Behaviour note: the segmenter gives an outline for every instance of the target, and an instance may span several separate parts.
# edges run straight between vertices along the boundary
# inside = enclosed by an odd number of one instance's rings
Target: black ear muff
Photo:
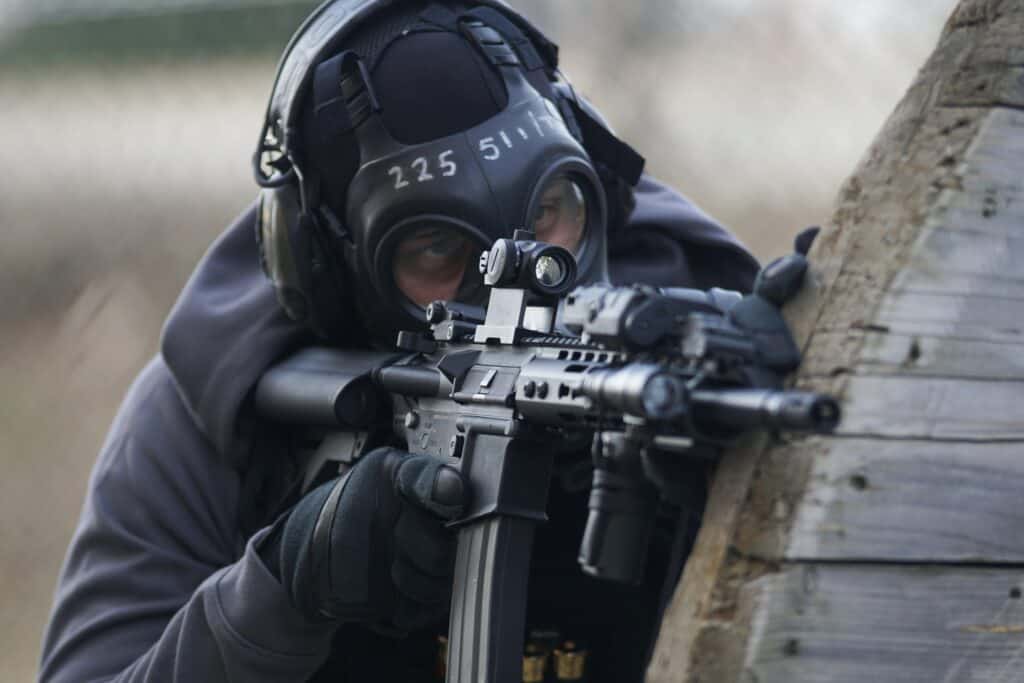
[[[309,322],[311,307],[306,293],[310,290],[303,274],[308,271],[308,266],[302,268],[301,264],[308,263],[311,256],[310,239],[310,226],[304,224],[309,222],[303,219],[297,187],[292,182],[278,187],[266,188],[260,191],[257,225],[257,237],[263,269],[274,285],[279,302],[290,317],[299,322]]]

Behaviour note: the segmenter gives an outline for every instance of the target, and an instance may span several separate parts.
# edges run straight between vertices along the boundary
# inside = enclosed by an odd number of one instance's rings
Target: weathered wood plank
[[[938,294],[961,295],[968,294],[995,298],[1024,299],[1024,272],[1020,269],[1024,261],[1024,214],[1022,214],[1020,227],[1017,232],[1003,234],[934,227],[925,228],[914,247],[907,267],[896,276],[891,285],[892,294],[917,291]]]
[[[1001,235],[1021,234],[1024,223],[1024,194],[1019,185],[1013,186],[987,184],[980,187],[969,187],[973,183],[968,179],[963,179],[963,183],[967,192],[954,194],[946,206],[941,217],[941,226],[953,230],[961,229],[984,234]],[[973,181],[979,185],[984,181]]]
[[[996,71],[984,68],[984,64],[977,67],[964,69],[958,72],[945,85],[944,91],[940,96],[941,106],[980,106],[993,105],[1013,107],[1024,107],[1024,68],[1012,68]]]
[[[794,514],[784,555],[787,559],[824,560],[960,562],[983,563],[1024,563],[1024,444],[974,444],[923,442],[887,442],[839,439],[827,442],[825,455],[815,457],[805,492]]]
[[[874,320],[867,320],[871,311],[864,310],[864,302],[851,294],[827,311],[822,325],[830,333],[849,333],[851,326],[883,326],[898,334],[939,336],[1005,343],[1024,343],[1024,337],[1017,322],[1023,320],[1024,276],[1020,266],[1024,261],[1024,182],[1019,171],[1024,154],[1024,112],[1003,109],[990,112],[966,155],[970,162],[958,165],[951,147],[939,162],[957,166],[952,178],[941,180],[942,189],[924,226],[920,229],[908,251],[907,262],[889,285]],[[865,260],[856,267],[846,267],[840,278],[843,288],[856,292],[871,291],[886,283],[884,274],[877,271],[873,260]],[[896,247],[901,228],[894,223],[881,238]],[[960,130],[955,116],[946,119],[952,133]],[[839,364],[851,366],[849,357]],[[964,121],[971,120],[964,111]]]
[[[1024,111],[998,110],[987,119],[967,154],[972,162],[959,172],[962,187],[944,191],[936,214],[919,233],[904,268],[892,282],[873,322],[900,334],[945,336],[993,341],[1024,342],[1024,236],[1024,184],[1019,173],[1024,152]]]
[[[893,293],[883,301],[877,313],[873,324],[897,333],[911,335],[946,336],[964,339],[976,339],[981,341],[1015,343],[1024,341],[1024,299],[997,298],[976,293],[951,294],[902,291]]]
[[[1024,570],[923,567],[893,567],[854,565],[796,565],[756,580],[745,589],[742,598],[755,613],[741,681],[764,683],[865,683],[1010,683],[1024,680],[1024,600],[1020,599]]]
[[[849,436],[872,436],[907,439],[970,440],[1024,440],[1024,382],[902,377],[853,376],[849,378],[843,417],[837,433]]]
[[[895,374],[936,377],[1002,380],[1024,380],[1024,339],[1019,343],[995,343],[966,339],[926,337],[879,333],[865,334],[858,364],[853,372],[860,374],[885,375]]]
[[[1024,156],[1024,112],[998,108],[988,116],[969,152],[970,163],[957,168],[959,186],[944,193],[936,203],[936,220],[944,227],[1001,236],[1014,235],[1020,236],[1024,230],[1024,184],[1020,176],[1021,160]]]
[[[939,210],[933,206],[941,197],[949,202],[965,181],[960,163],[985,120],[979,111],[958,110],[937,110],[924,122],[910,114],[916,108],[906,103],[901,105],[904,115],[890,119],[891,135],[888,145],[893,151],[874,150],[864,161],[871,172],[867,177],[860,172],[851,177],[844,191],[834,220],[861,224],[859,230],[822,234],[812,254],[812,264],[824,263],[826,270],[819,275],[814,267],[810,280],[817,286],[827,285],[828,305],[808,317],[810,307],[799,299],[786,308],[797,331],[823,330],[841,332],[869,324],[893,277],[907,262],[922,230],[928,227],[945,227],[936,220]],[[912,173],[912,183],[898,188],[891,186],[891,175],[897,171],[888,165],[912,167],[899,169],[898,173]],[[928,144],[916,145],[913,160],[897,153],[907,142],[908,135],[917,140],[928,140]],[[886,175],[869,192],[862,183],[876,173]],[[845,253],[838,271],[835,262],[840,260],[836,252]]]
[[[840,369],[854,372],[999,379],[1024,378],[1024,248],[1024,212],[1018,234],[998,234],[931,226],[923,229],[905,268],[897,275],[883,301],[877,320],[864,332],[845,330],[819,333],[818,343],[812,345],[805,363],[805,374],[830,374]]]

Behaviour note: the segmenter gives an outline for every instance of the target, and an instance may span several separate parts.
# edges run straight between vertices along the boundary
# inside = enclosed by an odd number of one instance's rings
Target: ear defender
[[[309,269],[299,265],[310,257],[309,226],[304,224],[297,187],[294,183],[287,183],[277,187],[265,188],[260,191],[256,227],[261,264],[265,273],[274,285],[279,303],[290,317],[301,323],[309,322],[311,305],[305,293],[310,290],[300,274]]]

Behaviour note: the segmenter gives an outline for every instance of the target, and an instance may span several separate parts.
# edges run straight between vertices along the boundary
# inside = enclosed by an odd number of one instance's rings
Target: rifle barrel
[[[813,392],[748,389],[722,389],[718,390],[698,390],[691,393],[691,402],[695,418],[699,421],[707,420],[716,425],[731,430],[761,429],[807,431],[821,433],[831,433],[840,420],[840,407],[833,397]]]

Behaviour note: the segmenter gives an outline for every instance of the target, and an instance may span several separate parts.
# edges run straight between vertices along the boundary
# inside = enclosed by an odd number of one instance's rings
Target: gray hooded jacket
[[[302,681],[311,678],[332,651],[333,626],[308,622],[289,603],[286,593],[252,549],[265,532],[247,536],[240,523],[248,441],[242,437],[247,394],[263,371],[276,360],[311,340],[308,332],[285,317],[259,267],[253,234],[254,210],[250,209],[213,244],[183,291],[165,326],[160,352],[137,377],[117,415],[92,474],[79,523],[65,560],[43,645],[40,679],[48,682],[123,681]],[[645,175],[637,190],[637,206],[611,251],[613,279],[618,282],[643,281],[665,285],[749,289],[758,265],[736,240],[680,196]]]

